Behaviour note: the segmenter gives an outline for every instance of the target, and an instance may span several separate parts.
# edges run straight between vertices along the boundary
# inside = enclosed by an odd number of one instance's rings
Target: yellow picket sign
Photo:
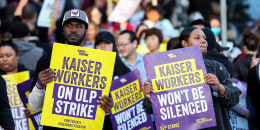
[[[57,43],[54,43],[53,48],[50,67],[51,68],[55,69],[57,77],[54,81],[47,84],[46,91],[42,113],[41,125],[45,125],[50,126],[71,129],[90,129],[101,130],[103,126],[105,114],[105,111],[98,106],[97,101],[100,95],[104,95],[108,96],[112,80],[114,66],[115,62],[115,58],[116,54],[113,52],[99,50],[76,46]]]
[[[25,109],[19,95],[17,88],[17,84],[19,84],[29,79],[29,71],[22,71],[24,72],[19,72],[14,74],[2,75],[2,76],[5,80],[6,84],[8,99],[9,97],[9,102],[14,120],[16,129],[26,129],[35,130],[34,126],[30,118],[27,118],[24,112],[22,111]]]

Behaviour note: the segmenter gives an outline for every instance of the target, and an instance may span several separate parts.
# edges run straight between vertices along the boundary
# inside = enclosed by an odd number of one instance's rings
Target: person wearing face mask
[[[220,39],[221,30],[221,26],[220,21],[218,17],[211,16],[209,19],[210,27],[211,25],[211,30],[214,34],[216,38],[217,41],[221,40]]]
[[[201,19],[197,19],[197,20],[192,21],[189,26],[194,27],[201,28],[199,29],[208,28],[213,32],[214,38],[215,36],[216,41],[219,41],[216,38],[216,36],[220,36],[221,31],[217,31],[215,30],[220,30],[220,27],[214,27],[212,28],[209,22],[205,20]],[[218,44],[220,43],[217,43],[215,49],[216,47],[216,49],[218,52],[223,54],[223,51],[229,50],[229,47],[224,47],[220,45]],[[216,21],[212,23],[212,25],[216,26],[215,25],[219,26],[219,22],[217,19]]]
[[[204,63],[206,68],[207,74],[204,75],[205,83],[209,84],[211,90],[214,109],[216,120],[217,125],[213,127],[207,128],[205,129],[208,130],[232,130],[229,120],[229,116],[228,114],[229,108],[233,106],[238,103],[241,92],[238,88],[233,86],[232,81],[226,69],[223,65],[218,62],[211,60],[205,59],[204,57]],[[200,45],[201,52],[203,56],[207,53],[207,48],[208,46],[204,32],[200,29],[195,27],[188,27],[182,31],[180,35],[179,40],[183,47],[188,47],[196,45]],[[150,97],[150,93],[153,92],[153,89],[150,82],[144,82],[143,92],[146,98],[144,100],[143,107],[146,112],[151,114],[153,111],[151,105]]]
[[[204,28],[202,29],[206,36],[206,40],[208,44],[207,53],[205,56],[206,59],[214,60],[217,61],[225,66],[230,75],[230,78],[234,77],[233,76],[233,65],[231,61],[229,61],[227,57],[226,57],[222,54],[217,51],[216,50],[216,45],[217,45],[215,37],[212,31],[208,28]],[[231,108],[231,110],[236,112],[242,116],[242,117],[249,118],[250,114],[250,111],[244,106],[240,104],[236,104],[235,106]]]
[[[220,17],[214,16],[210,16],[208,21],[209,21],[211,28],[211,30],[214,34],[216,38],[216,40],[218,43],[216,47],[217,51],[223,54],[225,50],[227,52],[229,52],[225,55],[228,57],[232,59],[236,57],[239,54],[240,50],[236,47],[234,47],[234,43],[231,41],[227,41],[225,46],[223,46],[223,44],[221,40],[221,22],[219,18]],[[229,34],[232,34],[230,33],[227,33],[227,37],[229,37]],[[227,31],[230,32],[231,32],[236,33],[231,30]],[[239,52],[236,52],[237,51]]]
[[[227,56],[226,58],[223,54],[223,51],[228,50],[229,50],[229,47],[226,47],[220,46],[216,39],[216,35],[215,34],[212,30],[211,26],[208,21],[201,19],[199,19],[192,21],[190,24],[191,27],[196,27],[204,30],[210,33],[203,32],[206,34],[207,38],[207,42],[209,39],[210,43],[208,42],[208,52],[205,57],[207,58],[211,58],[221,63],[223,63],[223,62],[220,62],[221,59],[225,59],[225,61],[231,62],[229,61],[228,61]],[[231,68],[230,65],[231,63],[224,62],[224,65],[230,73],[231,77],[232,77],[233,71],[233,65]],[[216,41],[216,42],[214,45],[213,42]],[[204,28],[208,28],[209,29],[204,29]],[[208,36],[209,34],[209,38]],[[218,57],[219,56],[221,57]]]
[[[220,37],[221,32],[221,28],[219,27],[212,27],[211,30],[214,34],[214,35],[218,37],[219,35]],[[213,21],[214,21],[214,20],[213,19]]]

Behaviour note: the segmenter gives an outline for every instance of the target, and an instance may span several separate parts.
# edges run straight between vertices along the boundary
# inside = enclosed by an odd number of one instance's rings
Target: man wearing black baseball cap
[[[51,57],[51,53],[46,55],[42,56],[38,62],[37,65],[35,72],[35,76],[31,86],[31,88],[29,96],[29,104],[33,111],[37,111],[41,109],[43,106],[45,91],[46,84],[54,80],[56,73],[53,69],[49,68],[50,64]],[[81,10],[77,9],[72,9],[67,11],[64,15],[62,24],[63,28],[63,32],[65,39],[65,44],[80,46],[84,45],[83,44],[83,40],[86,34],[86,29],[88,29],[88,25],[89,23],[88,18],[85,12]],[[100,107],[108,114],[113,106],[113,101],[108,97],[104,95],[102,95],[99,102],[98,102]],[[44,125],[45,129],[59,129],[57,128],[53,128],[45,126]]]
[[[216,46],[217,51],[221,53],[223,53],[223,51],[225,51],[229,50],[229,47],[224,47],[220,45],[217,43]]]

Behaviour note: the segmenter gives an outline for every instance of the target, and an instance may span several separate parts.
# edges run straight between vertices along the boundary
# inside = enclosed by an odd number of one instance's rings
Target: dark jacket
[[[233,86],[232,83],[232,81],[229,75],[229,74],[224,66],[218,62],[206,59],[204,59],[205,66],[207,71],[207,73],[211,73],[217,76],[218,79],[221,84],[225,86],[226,92],[224,96],[219,96],[217,91],[210,85],[212,94],[213,103],[216,119],[217,125],[214,127],[207,128],[204,130],[232,130],[229,120],[229,112],[228,114],[229,108],[233,106],[239,102],[239,96],[241,93],[241,92],[238,88]],[[143,107],[146,112],[151,114],[153,112],[152,109],[151,103],[146,97],[143,104]]]
[[[252,60],[252,56],[254,55],[251,54],[247,54],[247,55],[243,57],[243,58],[239,60],[234,63],[234,72],[233,77],[240,80],[241,81],[247,82],[247,75],[251,65]]]
[[[253,68],[249,70],[247,80],[247,96],[251,99],[255,114],[253,119],[254,127],[260,129],[260,123],[259,125],[260,119],[260,102],[258,101],[260,97],[259,93],[260,91],[260,78],[258,78],[260,73],[259,71],[260,69],[259,65],[260,65],[259,63],[257,67],[253,67]]]
[[[3,76],[0,76],[1,79],[0,84],[0,90],[1,88],[0,93],[1,93],[0,96],[0,125],[5,128],[8,129],[8,128],[10,129],[14,129],[14,122],[11,111],[8,98],[7,95],[7,91],[6,84],[3,78],[1,77]],[[27,68],[23,65],[22,64],[18,64],[18,72],[26,71],[28,70],[30,74],[30,77],[33,77],[34,75],[34,71],[31,70]],[[0,75],[2,75],[6,74],[6,72],[4,72],[4,71],[0,69]]]
[[[231,78],[233,77],[233,63],[224,55],[220,53],[215,49],[210,49],[212,50],[207,50],[207,52],[205,56],[206,59],[213,60],[223,64],[226,68],[229,73]]]
[[[9,129],[14,130],[15,126],[11,111],[8,98],[6,89],[6,85],[5,81],[0,74],[0,125],[5,129]]]

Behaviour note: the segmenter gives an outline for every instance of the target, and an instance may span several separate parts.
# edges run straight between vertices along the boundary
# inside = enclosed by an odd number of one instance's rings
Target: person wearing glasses
[[[125,30],[121,32],[120,33],[117,40],[116,46],[118,51],[121,56],[122,61],[123,61],[128,68],[132,71],[136,69],[137,67],[139,70],[141,75],[142,81],[144,81],[148,78],[146,78],[146,73],[144,67],[143,59],[141,54],[136,51],[137,45],[138,44],[137,39],[135,32],[127,30]]]

